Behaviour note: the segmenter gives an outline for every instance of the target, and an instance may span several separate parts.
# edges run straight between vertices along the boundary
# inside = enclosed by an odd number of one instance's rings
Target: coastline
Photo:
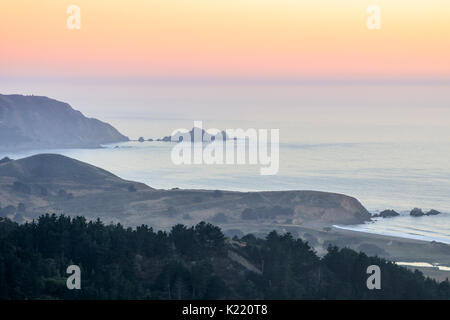
[[[413,263],[421,262],[433,265],[438,264],[445,267],[450,267],[450,245],[443,243],[402,237],[389,235],[376,234],[367,232],[342,229],[333,227],[332,230],[338,235],[344,238],[357,238],[367,244],[376,246],[385,251],[384,254],[379,254],[379,256],[394,262]],[[403,265],[409,269],[417,270],[429,277],[443,282],[446,278],[450,278],[450,271],[444,270],[439,270],[433,267],[428,267],[409,265]],[[357,248],[357,245],[350,245],[349,247]]]
[[[408,238],[350,230],[327,226],[323,224],[306,224],[297,226],[291,225],[275,226],[265,225],[267,232],[271,228],[283,232],[290,232],[308,242],[314,249],[318,255],[322,255],[326,254],[326,248],[330,245],[335,245],[339,247],[347,247],[356,251],[361,251],[366,253],[367,255],[378,256],[394,263],[400,262],[407,263],[427,263],[431,265],[439,265],[445,267],[450,267],[450,245],[443,243],[426,241]],[[450,278],[450,271],[440,270],[435,267],[428,267],[408,265],[402,266],[412,270],[418,270],[425,275],[438,281],[443,281],[447,278]]]
[[[309,242],[319,255],[325,254],[328,246],[348,247],[356,251],[364,252],[368,255],[381,257],[394,262],[423,262],[445,266],[450,266],[450,245],[445,243],[411,237],[403,237],[398,234],[386,234],[374,233],[354,229],[359,224],[337,225],[333,218],[344,213],[354,212],[348,208],[349,202],[369,215],[356,198],[335,193],[311,191],[263,191],[255,193],[222,191],[216,196],[214,190],[186,189],[148,189],[137,192],[124,192],[120,187],[116,190],[112,201],[110,189],[106,190],[109,208],[102,208],[108,213],[108,217],[122,219],[133,224],[138,222],[161,227],[164,223],[171,227],[181,218],[176,215],[176,207],[182,208],[185,214],[196,214],[192,216],[197,221],[211,219],[214,213],[221,212],[235,215],[235,220],[231,219],[231,223],[215,223],[225,231],[235,228],[241,230],[244,234],[253,233],[259,236],[264,236],[274,229],[281,232],[291,232],[293,235]],[[239,222],[236,213],[248,207],[255,206],[255,202],[260,206],[266,202],[272,205],[280,202],[280,194],[284,194],[282,201],[283,205],[291,205],[290,201],[298,201],[299,196],[309,200],[311,196],[320,200],[321,205],[336,209],[339,204],[342,208],[342,200],[345,199],[344,212],[330,212],[324,215],[325,219],[318,219],[314,222],[308,223],[308,217],[318,212],[313,205],[309,213],[303,203],[294,203],[301,208],[302,215],[287,224],[279,221],[251,223],[245,220]],[[83,207],[75,206],[73,198],[58,202],[59,206],[66,204],[82,216],[84,212],[89,212],[87,205],[88,196],[81,194],[76,194],[82,201]],[[412,266],[407,268],[421,270],[425,275],[438,279],[450,278],[450,271]],[[95,199],[90,199],[94,205],[99,198],[97,186]],[[80,170],[93,165],[79,163]],[[124,203],[123,197],[129,200],[128,207],[122,207]],[[218,201],[221,205],[220,210],[215,207]],[[77,160],[71,159],[65,159],[71,163]],[[326,202],[323,196],[331,197]],[[173,199],[170,204],[166,198]],[[349,222],[352,217],[345,217]],[[115,216],[113,208],[118,212]],[[101,172],[105,169],[96,168]],[[120,179],[124,183],[128,181]],[[340,224],[346,223],[341,220]]]
[[[334,228],[339,229],[351,231],[377,235],[391,237],[395,238],[415,240],[427,242],[434,242],[443,243],[449,245],[450,245],[450,240],[438,238],[429,237],[421,235],[416,235],[404,233],[397,233],[386,231],[388,232],[377,231],[361,230],[356,227],[351,226],[333,225]]]

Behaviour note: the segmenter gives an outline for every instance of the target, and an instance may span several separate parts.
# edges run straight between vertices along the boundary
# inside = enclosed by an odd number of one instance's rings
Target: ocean
[[[131,141],[129,142],[107,145],[99,149],[77,149],[43,150],[0,155],[16,159],[38,153],[59,153],[95,165],[111,172],[125,179],[142,182],[152,187],[167,189],[173,188],[214,189],[245,191],[280,190],[316,190],[347,194],[356,198],[373,214],[386,209],[393,209],[400,212],[402,216],[386,219],[377,218],[374,223],[343,227],[353,230],[431,241],[450,243],[450,167],[448,162],[450,145],[423,143],[317,143],[313,144],[299,143],[280,143],[280,166],[278,174],[270,176],[260,175],[260,165],[176,165],[172,163],[170,155],[174,144],[169,142],[143,142]],[[415,218],[409,216],[409,210],[417,206],[424,210],[435,209],[441,211],[441,215]]]

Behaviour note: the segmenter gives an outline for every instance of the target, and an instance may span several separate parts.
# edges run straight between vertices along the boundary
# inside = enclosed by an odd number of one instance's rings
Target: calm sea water
[[[279,174],[272,176],[261,176],[259,173],[260,165],[173,165],[170,154],[174,144],[161,142],[132,142],[108,145],[101,149],[85,149],[45,150],[8,154],[11,158],[19,158],[37,153],[49,152],[62,154],[103,168],[125,179],[143,182],[155,188],[171,188],[220,189],[246,191],[275,190],[316,190],[342,193],[356,197],[370,211],[374,213],[388,208],[400,211],[402,216],[390,219],[379,219],[374,223],[350,227],[355,230],[427,240],[433,240],[450,243],[450,164],[450,144],[436,143],[394,143],[390,142],[374,143],[280,143],[280,165]],[[427,210],[433,208],[443,212],[441,216],[435,216],[416,218],[409,217],[408,210],[417,207]]]

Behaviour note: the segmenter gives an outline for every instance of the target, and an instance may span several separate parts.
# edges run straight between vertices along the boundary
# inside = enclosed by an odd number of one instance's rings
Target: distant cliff
[[[103,144],[125,141],[129,139],[109,124],[96,119],[86,117],[80,112],[73,109],[69,104],[45,97],[40,96],[0,95],[0,150],[4,151],[15,150],[49,148],[83,148],[98,147]]]

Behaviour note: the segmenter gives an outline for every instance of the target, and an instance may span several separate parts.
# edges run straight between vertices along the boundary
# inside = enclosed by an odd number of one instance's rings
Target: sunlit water
[[[450,243],[450,174],[449,155],[450,145],[423,143],[320,143],[313,144],[299,143],[282,143],[280,147],[280,168],[277,175],[269,176],[260,175],[260,165],[173,165],[170,155],[174,144],[162,142],[142,142],[132,142],[109,145],[101,149],[40,150],[39,153],[48,152],[62,154],[103,168],[125,179],[143,182],[155,188],[171,188],[220,189],[246,191],[273,190],[319,190],[346,194],[356,197],[370,211],[374,213],[387,208],[403,212],[399,218],[379,219],[375,222],[351,227],[355,230],[427,240],[433,240]],[[411,217],[407,214],[414,206],[427,210],[433,208],[445,212],[441,215],[416,218]],[[5,154],[0,156],[9,156],[15,159],[34,154],[39,152],[23,152],[14,154]]]

